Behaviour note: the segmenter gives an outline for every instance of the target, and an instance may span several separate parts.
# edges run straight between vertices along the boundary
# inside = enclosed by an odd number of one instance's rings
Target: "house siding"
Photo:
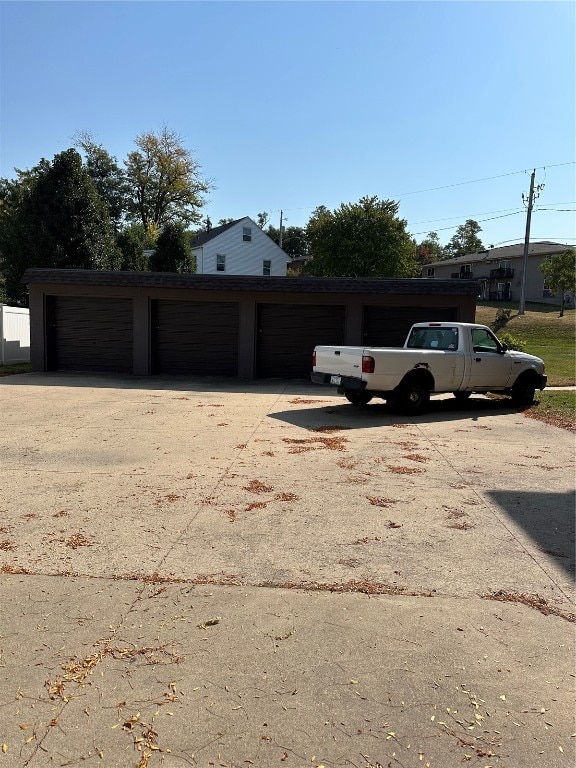
[[[198,274],[259,275],[263,275],[263,260],[270,260],[270,276],[282,277],[286,275],[288,257],[285,252],[248,217],[245,217],[205,244],[197,247],[192,246],[192,251],[196,259]],[[225,255],[226,267],[224,272],[217,272],[217,255]],[[252,240],[248,242],[243,240],[243,227],[250,227]]]

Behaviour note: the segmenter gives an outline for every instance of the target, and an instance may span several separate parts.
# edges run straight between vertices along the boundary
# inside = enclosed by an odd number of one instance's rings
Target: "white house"
[[[251,218],[245,217],[223,225],[208,229],[194,238],[191,243],[192,252],[196,259],[197,274],[218,274],[276,276],[286,276],[288,256]]]

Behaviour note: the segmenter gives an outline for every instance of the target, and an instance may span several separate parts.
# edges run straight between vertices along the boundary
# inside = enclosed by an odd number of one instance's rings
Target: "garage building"
[[[380,346],[401,346],[413,322],[449,320],[474,323],[478,283],[468,280],[452,280],[238,276],[78,270],[29,269],[23,278],[30,288],[31,356],[33,370],[108,372],[139,375],[170,374],[227,376],[245,378],[309,378],[312,350],[316,344],[338,344]]]

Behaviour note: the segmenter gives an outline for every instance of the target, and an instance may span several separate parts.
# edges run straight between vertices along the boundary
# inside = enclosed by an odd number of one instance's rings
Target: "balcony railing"
[[[514,274],[514,269],[510,267],[500,268],[490,270],[490,279],[512,278]]]

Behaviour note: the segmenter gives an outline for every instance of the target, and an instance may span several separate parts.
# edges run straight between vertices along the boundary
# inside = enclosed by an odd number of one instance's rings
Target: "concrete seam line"
[[[269,411],[275,408],[279,400],[286,392],[289,383],[286,383],[283,389],[277,396],[272,405],[259,420],[249,436],[248,440],[245,444],[233,458],[217,480],[209,492],[209,495],[216,493],[220,485],[224,480],[232,469],[247,446],[259,429],[265,418],[267,418]],[[182,530],[176,537],[172,544],[161,558],[156,567],[158,571],[172,552],[185,535],[199,514],[200,509],[198,509]]]
[[[434,443],[423,431],[419,425],[413,422],[414,426],[418,429],[422,436],[450,467],[460,480],[470,487],[473,493],[490,512],[493,518],[504,528],[523,551],[557,588],[564,597],[571,602],[572,598],[568,595],[562,587],[532,554],[517,536],[514,531],[510,528],[494,506],[482,496],[482,495],[475,487],[470,485],[459,471]]]

